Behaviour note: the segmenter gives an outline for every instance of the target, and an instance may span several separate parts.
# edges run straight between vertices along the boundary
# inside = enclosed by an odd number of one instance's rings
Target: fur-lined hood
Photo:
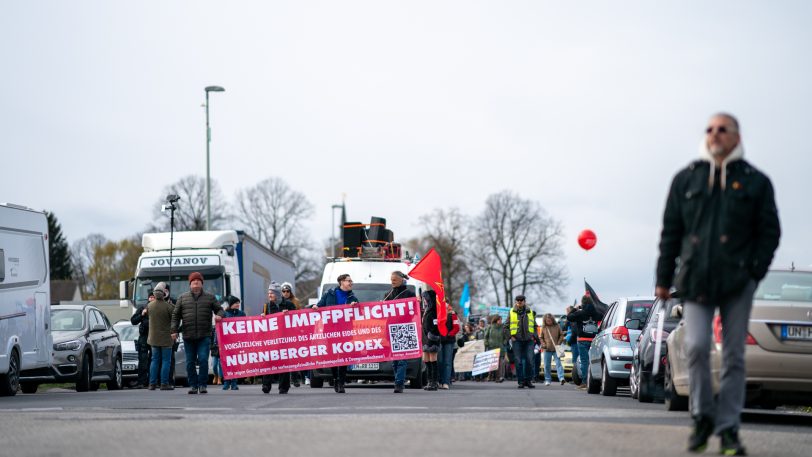
[[[727,165],[732,162],[738,160],[743,159],[744,155],[744,150],[741,140],[731,153],[722,163],[721,169],[720,184],[722,190],[726,189],[726,173]],[[716,162],[714,157],[708,149],[705,141],[703,140],[700,144],[700,159],[709,162],[710,166],[709,179],[708,183],[709,189],[713,188],[715,178]]]

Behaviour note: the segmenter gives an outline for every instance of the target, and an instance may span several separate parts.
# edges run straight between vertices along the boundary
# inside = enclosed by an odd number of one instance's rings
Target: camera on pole
[[[171,291],[172,276],[173,250],[174,219],[174,213],[177,208],[176,204],[181,198],[175,194],[169,194],[166,198],[167,204],[162,205],[162,211],[170,210],[170,248],[169,271],[168,283]],[[171,300],[171,297],[166,297],[170,300]]]

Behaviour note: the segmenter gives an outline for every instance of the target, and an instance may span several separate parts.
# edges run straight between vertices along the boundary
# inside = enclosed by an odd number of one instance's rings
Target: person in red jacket
[[[456,336],[460,330],[461,323],[451,304],[446,304],[447,308],[447,314],[446,327],[448,332],[446,336],[441,336],[440,345],[439,363],[440,383],[440,389],[446,390],[450,389],[452,375],[453,361],[456,342]]]

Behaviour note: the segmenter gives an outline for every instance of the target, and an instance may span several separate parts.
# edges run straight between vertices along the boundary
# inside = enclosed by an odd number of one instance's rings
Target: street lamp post
[[[207,86],[205,89],[206,101],[205,105],[206,111],[206,128],[207,132],[206,151],[206,192],[207,196],[206,211],[206,231],[210,230],[211,226],[211,204],[210,165],[210,150],[211,132],[209,120],[209,92],[224,92],[225,88],[218,86]]]

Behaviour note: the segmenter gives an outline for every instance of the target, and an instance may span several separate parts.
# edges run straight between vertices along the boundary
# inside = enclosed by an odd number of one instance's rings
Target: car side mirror
[[[97,323],[99,324],[94,324],[91,329],[91,332],[105,331],[107,329],[105,325],[103,324]]]
[[[641,320],[639,319],[631,319],[627,321],[626,320],[625,326],[627,329],[634,330],[640,330],[641,326]]]
[[[679,304],[673,307],[671,311],[671,317],[677,319],[681,319],[683,315],[683,306]]]

